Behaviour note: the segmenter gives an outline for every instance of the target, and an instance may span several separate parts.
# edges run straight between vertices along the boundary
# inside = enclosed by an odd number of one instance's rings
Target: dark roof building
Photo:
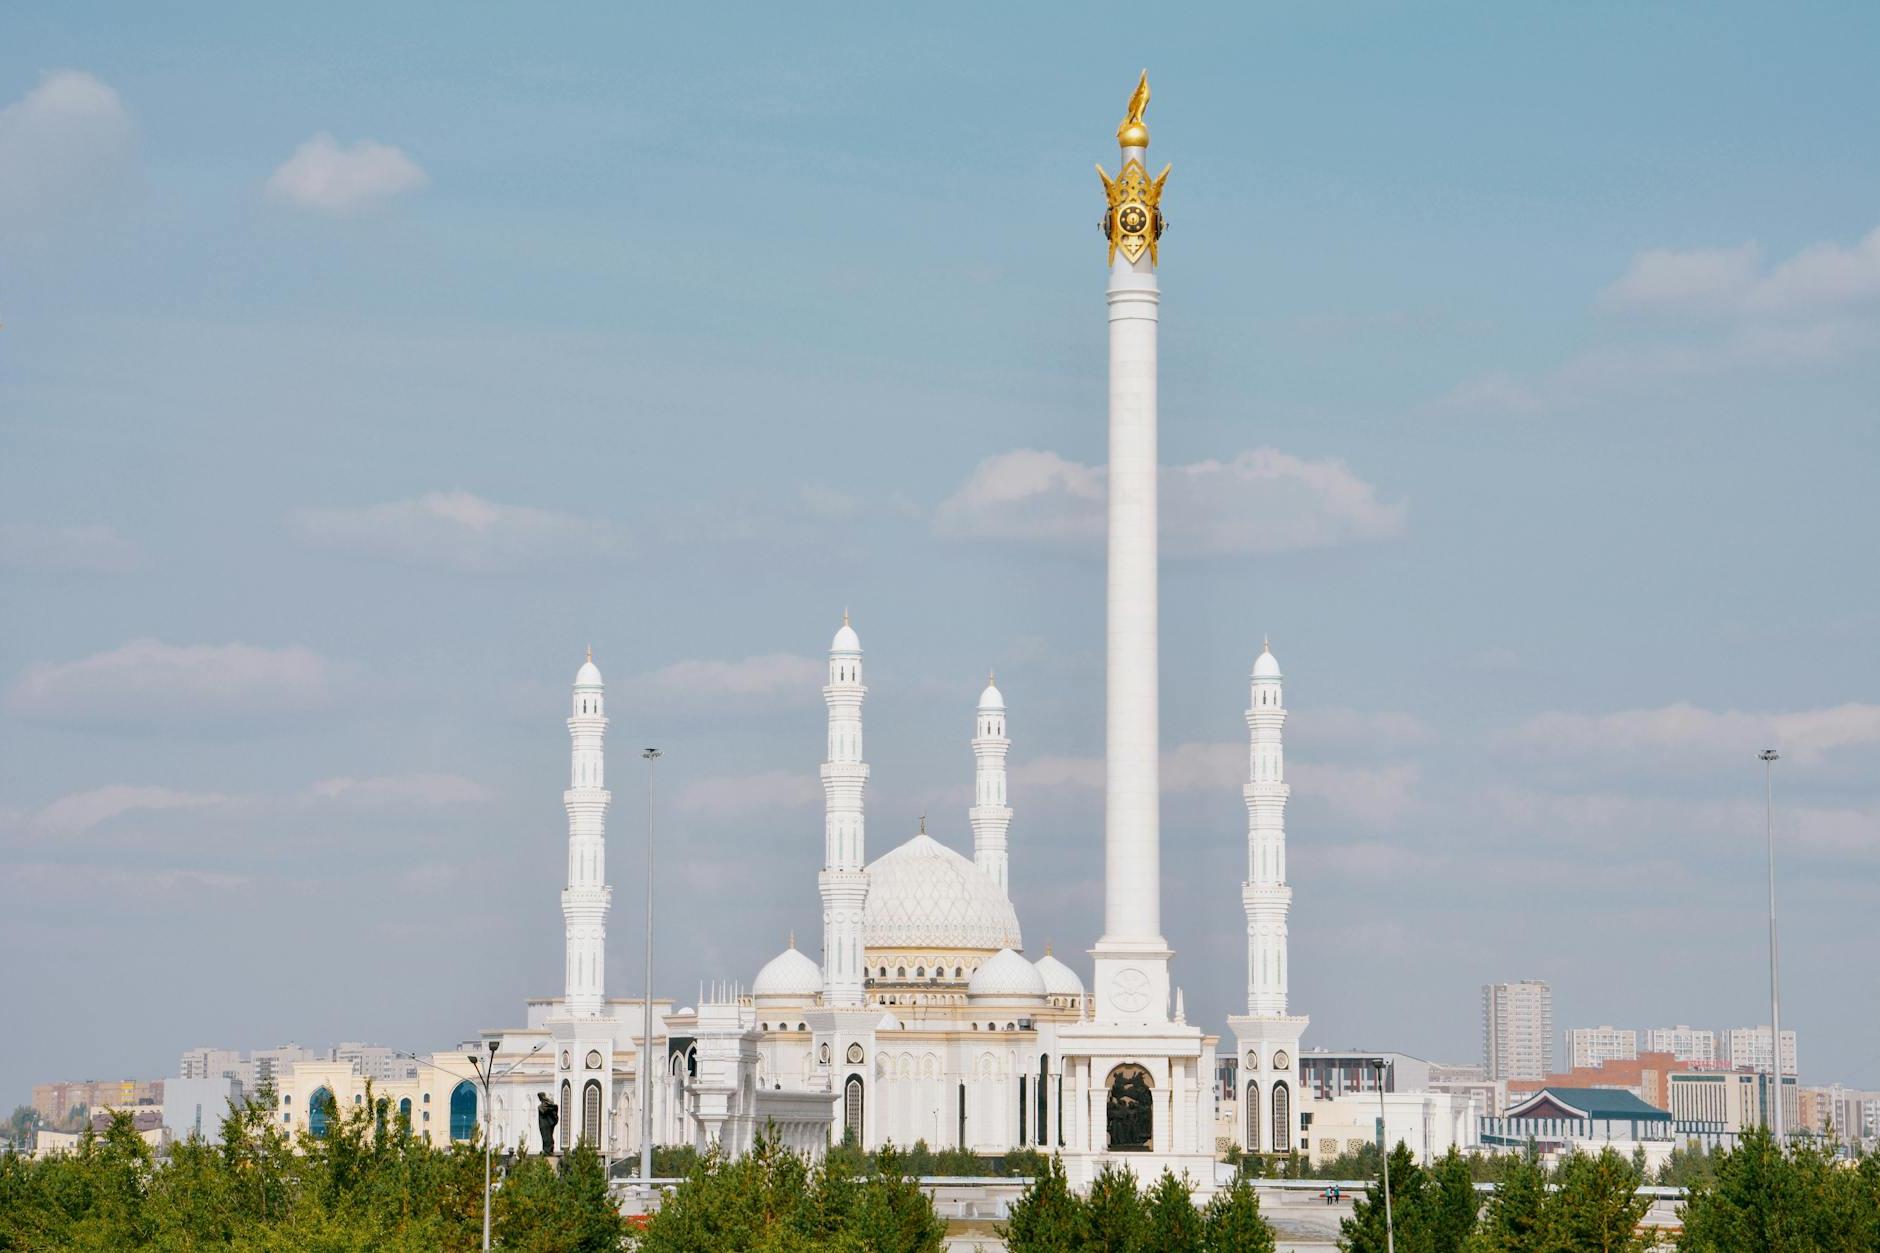
[[[1510,1107],[1504,1117],[1482,1119],[1483,1143],[1516,1146],[1534,1143],[1544,1149],[1586,1144],[1598,1145],[1616,1142],[1668,1141],[1674,1138],[1673,1116],[1624,1089],[1547,1087]]]

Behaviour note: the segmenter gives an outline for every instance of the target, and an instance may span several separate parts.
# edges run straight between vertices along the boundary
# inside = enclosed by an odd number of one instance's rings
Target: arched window
[[[1153,1118],[1151,1080],[1148,1072],[1139,1066],[1124,1064],[1111,1071],[1108,1086],[1107,1114],[1108,1148],[1112,1151],[1150,1151],[1153,1147]]]
[[[560,1089],[560,1115],[557,1130],[559,1148],[564,1152],[569,1148],[570,1144],[573,1113],[570,1081],[563,1080]]]
[[[924,978],[926,975],[926,968],[923,966],[917,966],[915,974],[917,978]]]
[[[1259,1089],[1256,1082],[1250,1080],[1246,1086],[1245,1104],[1245,1150],[1251,1153],[1261,1151],[1261,1130],[1259,1112],[1260,1102]]]
[[[450,1138],[454,1141],[471,1139],[475,1132],[478,1116],[476,1087],[470,1080],[464,1080],[455,1086],[450,1097]]]
[[[1272,1113],[1272,1146],[1274,1152],[1291,1152],[1293,1136],[1290,1115],[1288,1084],[1282,1081],[1274,1084],[1271,1097]]]
[[[583,1100],[583,1118],[582,1137],[591,1147],[599,1148],[601,1138],[601,1086],[597,1080],[589,1080],[584,1087]]]
[[[862,1145],[864,1132],[864,1082],[860,1075],[851,1075],[845,1083],[844,1092],[844,1142],[858,1147]]]
[[[906,968],[902,966],[896,968],[896,977],[900,979],[906,979]]]
[[[412,1101],[408,1096],[400,1099],[398,1106],[399,1112],[401,1117],[408,1126],[412,1113]]]
[[[337,1107],[333,1093],[327,1088],[323,1086],[316,1089],[308,1101],[308,1124],[310,1133],[317,1137],[324,1137],[327,1131],[329,1118],[337,1114]]]

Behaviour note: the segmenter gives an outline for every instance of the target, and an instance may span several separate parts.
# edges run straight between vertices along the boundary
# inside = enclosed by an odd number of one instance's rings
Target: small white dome
[[[1080,977],[1071,968],[1054,957],[1048,952],[1034,965],[1041,978],[1047,995],[1058,996],[1084,996],[1085,988]]]
[[[1281,673],[1279,664],[1272,653],[1268,642],[1254,664],[1252,674],[1253,678],[1281,678]]]
[[[849,616],[845,609],[842,625],[834,636],[830,652],[850,652],[859,653],[861,649],[859,637],[850,623]]]
[[[767,963],[756,976],[752,986],[753,998],[798,999],[813,999],[821,994],[823,987],[822,974],[817,964],[797,949],[792,941],[791,946]]]
[[[1046,995],[1045,981],[1036,967],[1010,948],[1004,948],[983,964],[969,980],[967,992],[970,1000],[1001,999],[1039,999]]]
[[[869,887],[864,909],[864,948],[871,949],[981,950],[989,952],[1022,944],[1017,917],[1009,898],[976,864],[923,832],[882,856],[867,868]]]
[[[1003,696],[989,673],[988,683],[981,695],[979,703],[979,710],[1004,710],[1006,706]]]
[[[591,648],[585,662],[579,669],[575,682],[575,687],[588,688],[599,688],[603,686],[603,681],[601,673],[593,661]]]

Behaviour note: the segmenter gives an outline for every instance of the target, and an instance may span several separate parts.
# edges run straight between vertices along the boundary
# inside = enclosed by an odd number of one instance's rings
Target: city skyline
[[[448,1040],[560,985],[553,910],[567,678],[590,643],[610,676],[614,743],[662,746],[661,997],[758,964],[818,919],[822,647],[845,605],[870,641],[870,839],[892,848],[917,828],[969,849],[974,701],[991,666],[1010,704],[1009,875],[1031,955],[1082,956],[1101,930],[1102,884],[1076,857],[1101,843],[1101,353],[1087,120],[1132,76],[1094,30],[1016,14],[1002,46],[891,15],[831,42],[765,17],[726,35],[679,16],[577,12],[552,29],[515,16],[337,11],[312,30],[256,12],[189,27],[83,8],[14,18],[0,57],[0,606],[0,940],[32,955],[6,991],[61,1028],[7,1039],[0,1080],[159,1073],[203,1040]],[[1476,1058],[1481,984],[1533,974],[1555,989],[1554,1022],[1765,1022],[1760,748],[1774,746],[1785,1026],[1807,1037],[1807,1079],[1880,1088],[1880,1004],[1846,995],[1843,971],[1880,899],[1880,698],[1867,654],[1880,597],[1839,555],[1875,526],[1871,400],[1880,376],[1880,169],[1859,159],[1874,14],[1729,21],[1613,8],[1501,16],[1450,42],[1407,17],[1219,14],[1219,39],[1176,22],[1143,45],[1183,196],[1164,269],[1163,907],[1190,1018],[1217,1032],[1244,1001],[1245,682],[1266,634],[1287,664],[1291,989],[1316,1048],[1362,1041],[1456,1063]],[[615,864],[638,865],[644,772],[622,746],[612,769]],[[616,873],[610,989],[637,996],[638,880]],[[1807,70],[1808,96],[1785,93],[1769,62]],[[696,925],[714,892],[737,908]]]

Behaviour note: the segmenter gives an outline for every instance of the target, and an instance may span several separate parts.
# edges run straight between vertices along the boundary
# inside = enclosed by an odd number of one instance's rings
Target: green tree
[[[1680,1248],[1706,1253],[1750,1248],[1778,1253],[1821,1250],[1832,1252],[1880,1249],[1880,1160],[1871,1155],[1852,1166],[1835,1161],[1825,1147],[1809,1144],[1784,1152],[1765,1128],[1747,1131],[1733,1150],[1711,1155],[1715,1179],[1693,1185],[1679,1213],[1685,1230]]]
[[[1384,1253],[1389,1246],[1386,1229],[1388,1219],[1395,1233],[1395,1247],[1402,1253],[1418,1253],[1427,1246],[1421,1242],[1423,1228],[1421,1223],[1428,1183],[1426,1172],[1419,1167],[1407,1146],[1400,1141],[1391,1152],[1389,1160],[1389,1205],[1387,1210],[1382,1180],[1373,1182],[1355,1202],[1353,1215],[1341,1221],[1339,1248],[1354,1253]]]
[[[1274,1253],[1276,1245],[1272,1230],[1261,1215],[1258,1197],[1252,1185],[1244,1179],[1236,1178],[1231,1185],[1218,1191],[1208,1204],[1203,1215],[1204,1230],[1202,1247],[1205,1253]]]
[[[1474,1247],[1487,1253],[1520,1253],[1554,1247],[1548,1243],[1550,1216],[1547,1176],[1531,1143],[1524,1153],[1507,1155],[1508,1164],[1487,1203],[1478,1228]]]
[[[1476,1231],[1481,1203],[1476,1191],[1470,1162],[1453,1146],[1433,1168],[1422,1213],[1417,1216],[1426,1235],[1427,1247],[1434,1253],[1462,1253]]]
[[[1193,1202],[1191,1188],[1184,1178],[1179,1179],[1166,1169],[1147,1194],[1144,1227],[1145,1248],[1160,1253],[1202,1253],[1204,1224]]]
[[[1084,1247],[1090,1253],[1145,1253],[1145,1211],[1135,1176],[1127,1170],[1106,1163],[1093,1181],[1085,1202],[1088,1224]]]
[[[1008,1222],[999,1231],[1010,1253],[1079,1253],[1085,1246],[1088,1229],[1088,1217],[1085,1203],[1070,1191],[1061,1160],[1053,1155],[1010,1208]]]
[[[889,1144],[876,1153],[876,1173],[864,1184],[854,1202],[846,1235],[869,1253],[937,1253],[945,1242],[946,1222],[936,1212],[931,1201],[904,1166],[904,1158]]]
[[[1642,1178],[1634,1164],[1607,1146],[1597,1156],[1578,1152],[1569,1156],[1558,1172],[1556,1190],[1548,1200],[1550,1234],[1559,1247],[1591,1253],[1636,1253],[1647,1248],[1649,1242],[1639,1234],[1638,1224],[1650,1206],[1650,1198],[1637,1194]]]

